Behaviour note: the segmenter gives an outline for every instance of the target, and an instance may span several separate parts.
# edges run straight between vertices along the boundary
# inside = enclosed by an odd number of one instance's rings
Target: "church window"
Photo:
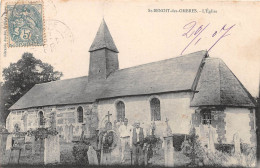
[[[39,125],[42,126],[44,125],[44,116],[42,111],[40,111],[39,114]]]
[[[77,109],[78,119],[78,123],[83,123],[83,109],[80,105]]]
[[[212,118],[211,111],[208,109],[203,109],[201,112],[202,120],[202,124],[205,125],[211,124]]]
[[[118,123],[119,121],[123,121],[125,118],[125,104],[121,101],[120,101],[116,104],[117,114],[117,119]]]
[[[151,121],[161,121],[160,106],[160,100],[157,98],[152,98],[150,102],[151,114]]]

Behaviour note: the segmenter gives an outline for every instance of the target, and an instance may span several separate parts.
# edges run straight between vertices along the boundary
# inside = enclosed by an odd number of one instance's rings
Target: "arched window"
[[[161,121],[160,106],[160,100],[157,98],[152,98],[150,102],[151,114],[151,121]]]
[[[42,126],[44,125],[44,116],[42,111],[40,111],[39,114],[39,125]]]
[[[83,109],[80,105],[77,109],[77,112],[78,116],[77,114],[78,118],[78,123],[83,123]]]
[[[125,104],[121,101],[120,101],[116,104],[117,114],[117,121],[121,121],[119,120],[123,121],[125,118]]]

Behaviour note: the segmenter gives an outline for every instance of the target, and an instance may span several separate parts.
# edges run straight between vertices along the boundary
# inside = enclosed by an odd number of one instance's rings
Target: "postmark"
[[[6,3],[6,10],[7,14],[6,25],[8,33],[7,34],[7,46],[10,47],[20,47],[39,46],[43,46],[45,41],[44,16],[44,8],[43,1],[19,1],[15,3]]]

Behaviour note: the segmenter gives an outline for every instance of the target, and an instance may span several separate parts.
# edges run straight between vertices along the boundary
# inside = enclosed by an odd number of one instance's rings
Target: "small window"
[[[44,125],[44,116],[42,111],[40,111],[39,114],[39,125],[42,126]]]
[[[152,98],[150,102],[151,114],[151,121],[161,121],[160,106],[160,100],[157,98]]]
[[[77,109],[78,119],[78,123],[83,123],[83,109],[80,105]]]
[[[125,117],[125,104],[121,101],[120,101],[116,104],[117,114],[117,120],[118,122],[123,121],[124,121]]]
[[[206,125],[211,124],[212,118],[211,111],[208,109],[204,109],[201,111],[202,123],[204,125]]]

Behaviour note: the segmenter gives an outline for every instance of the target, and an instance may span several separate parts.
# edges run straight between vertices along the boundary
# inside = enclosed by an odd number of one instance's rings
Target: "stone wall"
[[[42,111],[44,115],[44,118],[46,118],[45,127],[49,127],[53,124],[57,129],[61,137],[67,136],[69,126],[72,131],[71,136],[79,137],[82,133],[82,130],[84,130],[84,135],[88,137],[92,136],[94,133],[93,129],[96,129],[98,120],[97,115],[97,107],[90,104],[79,104],[77,105],[51,106],[45,107],[32,108],[24,110],[15,110],[10,113],[7,119],[6,126],[9,132],[12,132],[15,124],[18,124],[22,131],[26,131],[30,129],[35,129],[40,127],[39,122],[39,112]],[[83,109],[83,123],[78,123],[78,117],[77,108],[81,106]],[[53,114],[55,122],[56,123],[51,123],[51,117]]]
[[[113,124],[116,119],[117,114],[116,109],[116,102],[123,101],[125,105],[125,117],[128,118],[129,122],[131,125],[137,120],[141,121],[141,126],[145,128],[148,133],[151,122],[150,100],[156,96],[160,101],[161,121],[155,121],[157,129],[155,133],[159,135],[159,136],[163,136],[163,130],[167,127],[165,122],[166,116],[169,120],[169,124],[174,134],[175,133],[181,133],[185,134],[189,133],[191,117],[193,110],[189,107],[190,103],[190,93],[166,93],[164,94],[151,95],[141,96],[136,96],[117,98],[105,100],[100,100],[98,103],[98,112],[100,121],[99,123],[99,127],[103,127],[106,119],[105,115],[109,111],[112,115],[111,119]]]
[[[234,134],[238,133],[242,143],[253,144],[255,143],[255,119],[254,114],[255,114],[253,109],[251,110],[247,108],[242,108],[228,107],[221,109],[217,109],[213,107],[211,107],[211,111],[212,117],[211,126],[216,135],[213,142],[218,143],[233,144],[233,140]],[[199,135],[201,140],[206,143],[207,143],[208,134],[209,130],[208,129],[208,125],[203,125],[201,120],[200,109],[196,109],[193,111],[195,111],[192,115],[192,121],[196,129],[197,134]]]
[[[22,118],[24,111],[22,110],[18,110],[16,111],[10,112],[10,113],[7,118],[6,121],[6,127],[8,130],[8,132],[13,132],[14,130],[14,125],[17,124],[18,124],[18,125],[22,132],[23,130],[24,132],[24,126]]]
[[[241,137],[242,143],[246,143],[251,144],[251,129],[254,133],[252,134],[255,134],[255,130],[254,125],[256,124],[249,124],[255,121],[253,120],[255,119],[250,119],[250,110],[246,108],[226,108],[225,110],[226,116],[225,120],[226,122],[226,135],[227,143],[231,143],[233,140],[233,136],[236,132],[240,134],[239,135],[240,139]]]

